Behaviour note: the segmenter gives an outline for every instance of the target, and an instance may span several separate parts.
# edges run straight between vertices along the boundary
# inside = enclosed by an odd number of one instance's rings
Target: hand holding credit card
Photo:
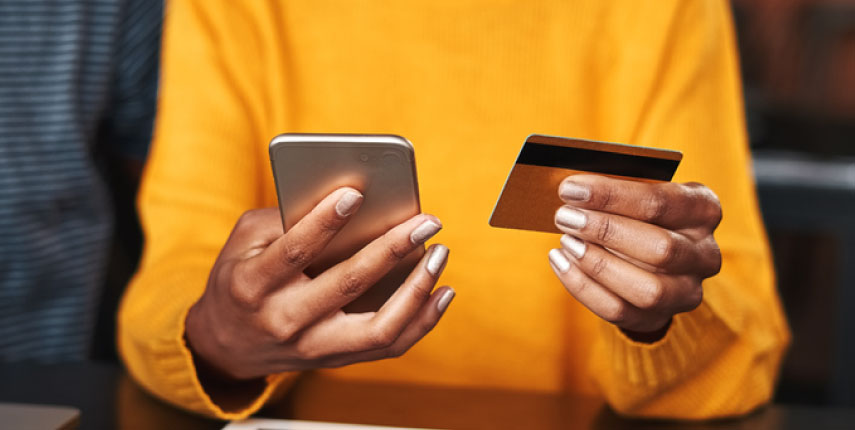
[[[667,334],[673,315],[697,309],[703,298],[702,280],[718,273],[721,265],[721,254],[713,235],[722,217],[719,199],[708,187],[698,183],[680,184],[669,182],[683,156],[680,152],[660,149],[539,135],[530,135],[518,156],[490,219],[491,226],[565,234],[557,242],[558,248],[548,251],[548,259],[553,271],[570,294],[599,317],[617,326],[636,341],[653,342]]]
[[[527,138],[519,154],[490,218],[490,226],[497,227],[560,233],[553,220],[556,210],[563,204],[556,193],[561,181],[572,174],[587,173],[600,174],[617,178],[644,181],[670,181],[682,157],[681,152],[620,144],[533,134]]]

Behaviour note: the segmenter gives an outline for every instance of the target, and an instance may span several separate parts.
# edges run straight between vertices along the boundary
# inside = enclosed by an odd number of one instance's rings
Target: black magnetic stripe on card
[[[526,142],[516,162],[522,164],[568,169],[619,176],[623,176],[664,181],[670,181],[680,161],[643,156],[569,147],[549,145],[530,142]]]

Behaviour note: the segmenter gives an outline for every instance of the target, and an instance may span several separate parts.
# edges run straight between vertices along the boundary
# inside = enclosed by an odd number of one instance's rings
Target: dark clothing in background
[[[156,103],[159,49],[163,6],[161,0],[0,0],[0,362],[21,360],[62,361],[85,359],[89,352],[107,261],[114,221],[108,187],[96,160],[112,157],[142,161],[148,149]]]

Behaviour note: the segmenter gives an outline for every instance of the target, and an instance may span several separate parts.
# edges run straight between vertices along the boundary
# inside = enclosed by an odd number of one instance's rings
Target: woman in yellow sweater
[[[336,378],[575,392],[604,396],[617,410],[631,415],[694,418],[740,414],[769,400],[789,334],[774,287],[770,259],[751,182],[732,29],[725,0],[499,2],[483,0],[368,1],[345,6],[330,0],[255,1],[173,0],[167,13],[159,119],[139,201],[147,241],[143,262],[122,303],[119,318],[120,352],[134,378],[156,396],[196,412],[230,419],[251,414],[301,370],[316,369]],[[358,207],[362,198],[357,190],[338,189],[288,234],[282,234],[267,153],[268,139],[281,132],[385,132],[406,136],[416,145],[423,207],[443,220],[438,237],[447,247],[435,244],[398,293],[377,314],[351,315],[336,311],[391,265],[392,257],[428,240],[441,226],[437,217],[420,214],[347,261],[310,281],[300,269]],[[570,177],[558,191],[567,204],[555,217],[566,236],[489,228],[486,219],[522,139],[533,132],[678,149],[686,154],[674,181],[699,184],[650,186],[593,176]],[[457,290],[442,287],[429,294],[437,279]]]

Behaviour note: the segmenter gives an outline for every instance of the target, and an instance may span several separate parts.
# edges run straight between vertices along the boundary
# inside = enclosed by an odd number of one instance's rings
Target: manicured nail
[[[363,199],[362,194],[354,191],[348,191],[342,195],[335,206],[336,213],[342,217],[346,217],[352,214],[359,205]]]
[[[559,249],[552,249],[548,255],[550,261],[560,273],[565,273],[570,267],[570,262],[563,254]]]
[[[586,215],[580,211],[563,205],[557,212],[555,218],[556,223],[564,227],[577,230],[582,229],[586,225],[587,219]]]
[[[456,293],[453,289],[449,289],[444,292],[442,297],[438,300],[437,305],[438,310],[441,314],[445,312]]]
[[[447,247],[441,244],[437,244],[431,248],[430,254],[426,263],[426,270],[435,277],[439,276],[446,264],[449,251]]]
[[[442,228],[441,224],[429,219],[425,221],[413,230],[410,236],[411,243],[418,245],[423,243],[429,239],[433,236]]]
[[[572,255],[576,258],[581,258],[584,256],[586,249],[586,243],[578,238],[565,234],[560,238],[560,242],[564,249],[568,251]]]
[[[571,182],[564,182],[560,185],[559,194],[562,199],[566,201],[570,200],[575,201],[587,201],[591,195],[590,189],[586,186],[585,186]]]

